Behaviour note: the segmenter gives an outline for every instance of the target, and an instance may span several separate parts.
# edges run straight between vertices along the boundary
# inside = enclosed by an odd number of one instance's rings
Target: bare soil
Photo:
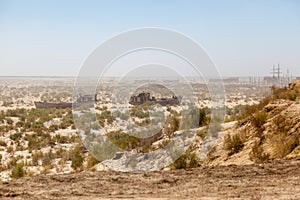
[[[84,172],[60,175],[45,175],[34,177],[28,177],[11,180],[10,182],[0,183],[0,199],[73,199],[77,200],[94,199],[273,199],[300,199],[300,159],[295,159],[291,160],[283,160],[270,162],[265,164],[220,166],[209,167],[205,166],[188,170],[164,171],[139,174],[116,172]]]

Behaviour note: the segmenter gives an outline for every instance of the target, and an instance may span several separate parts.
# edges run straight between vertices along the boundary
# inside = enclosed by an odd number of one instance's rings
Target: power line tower
[[[280,75],[282,74],[279,63],[278,64],[277,69],[274,64],[273,67],[273,68],[271,72],[272,76],[275,80],[276,77],[279,81],[280,79]]]

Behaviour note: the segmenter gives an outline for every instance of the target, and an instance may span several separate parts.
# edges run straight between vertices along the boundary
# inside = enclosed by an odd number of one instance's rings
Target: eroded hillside
[[[259,105],[250,106],[242,113],[240,118],[237,122],[235,126],[231,127],[224,131],[217,145],[210,152],[206,161],[210,165],[248,164],[266,162],[272,160],[286,158],[294,158],[300,156],[300,101],[300,81],[298,80],[290,84],[285,88],[272,88],[272,95],[262,100]]]

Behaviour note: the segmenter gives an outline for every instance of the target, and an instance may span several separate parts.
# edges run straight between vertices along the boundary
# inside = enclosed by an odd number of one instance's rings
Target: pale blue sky
[[[0,0],[0,76],[11,75],[53,75],[72,76],[77,75],[81,65],[90,53],[94,49],[105,40],[116,34],[133,29],[145,27],[158,27],[172,29],[185,34],[200,43],[207,51],[218,67],[222,75],[229,76],[267,75],[273,65],[279,62],[286,72],[287,67],[296,76],[300,76],[300,1],[296,0],[219,0],[195,1],[183,0],[114,0],[100,1],[34,0]]]

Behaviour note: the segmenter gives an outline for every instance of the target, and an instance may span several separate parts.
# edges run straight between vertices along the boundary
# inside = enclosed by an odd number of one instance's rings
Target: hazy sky
[[[0,0],[0,76],[11,75],[53,75],[72,76],[77,75],[82,64],[89,54],[93,50],[105,40],[121,32],[144,27],[158,27],[176,30],[194,39],[204,47],[219,69],[222,75],[231,76],[268,75],[273,64],[280,62],[284,72],[288,69],[296,76],[300,76],[300,0],[220,0],[216,1],[212,0],[203,1],[197,0],[192,1],[184,0],[108,0],[104,1],[48,0],[23,0]]]

